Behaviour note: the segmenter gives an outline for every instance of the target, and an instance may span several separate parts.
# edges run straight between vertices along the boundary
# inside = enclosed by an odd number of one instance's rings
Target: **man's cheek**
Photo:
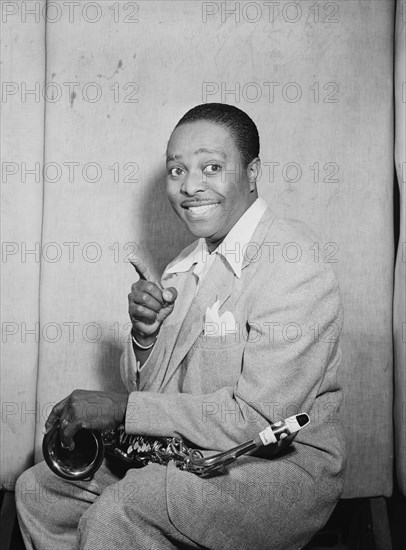
[[[173,193],[167,190],[167,196],[170,204],[175,211],[181,210],[181,207]]]

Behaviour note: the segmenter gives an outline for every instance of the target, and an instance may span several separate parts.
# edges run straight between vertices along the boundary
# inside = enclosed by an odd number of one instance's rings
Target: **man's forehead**
[[[168,152],[175,154],[185,151],[191,154],[200,149],[202,153],[206,149],[211,152],[221,152],[224,154],[230,148],[234,148],[234,139],[232,134],[229,129],[220,124],[210,121],[203,120],[190,123],[185,123],[175,129],[170,137],[167,148]]]

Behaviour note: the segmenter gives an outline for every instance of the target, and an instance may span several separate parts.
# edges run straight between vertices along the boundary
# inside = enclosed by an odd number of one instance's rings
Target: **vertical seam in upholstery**
[[[40,254],[39,263],[38,301],[38,316],[39,336],[37,352],[37,372],[35,392],[35,408],[37,416],[38,413],[41,418],[41,407],[37,407],[38,394],[40,370],[41,346],[41,299],[42,277],[42,254]],[[41,219],[40,242],[40,250],[42,250],[44,228],[45,206],[45,188],[44,169],[46,157],[46,120],[47,102],[44,96],[43,121],[43,127],[42,142],[43,146],[42,155],[42,212]],[[47,80],[47,31],[48,27],[47,18],[45,15],[44,30],[44,86],[46,86]],[[34,453],[34,462],[35,460],[35,448],[37,428],[40,418],[36,417],[36,423],[34,431],[33,447]],[[47,8],[48,0],[44,1],[45,14],[47,14]]]

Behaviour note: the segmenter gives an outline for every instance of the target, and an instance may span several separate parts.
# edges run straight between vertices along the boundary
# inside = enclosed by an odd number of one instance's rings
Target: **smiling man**
[[[302,548],[329,517],[342,491],[345,450],[339,415],[341,391],[336,378],[341,356],[338,339],[342,324],[342,308],[337,281],[328,264],[314,261],[311,240],[276,216],[256,191],[260,167],[258,130],[248,115],[235,107],[216,103],[196,106],[180,120],[171,135],[167,149],[167,193],[173,209],[197,239],[166,267],[159,284],[144,270],[145,278],[133,284],[129,297],[129,312],[132,323],[132,340],[125,348],[119,368],[129,394],[76,390],[55,406],[45,426],[61,421],[61,439],[66,447],[73,447],[73,436],[80,427],[102,429],[124,423],[128,434],[179,437],[205,453],[223,451],[257,437],[269,424],[302,411],[310,415],[311,424],[301,431],[290,446],[266,447],[262,452],[238,458],[223,474],[206,480],[173,465],[150,464],[140,469],[130,469],[121,480],[104,463],[90,481],[61,481],[41,463],[20,476],[16,491],[19,519],[27,548],[136,549],[263,549],[286,550]],[[39,485],[49,498],[37,501],[28,488]],[[90,420],[80,413],[95,406],[101,413]]]
[[[174,131],[168,144],[167,157],[168,176],[167,181],[167,191],[169,199],[176,213],[186,224],[193,235],[205,238],[210,253],[218,246],[244,213],[258,198],[256,183],[260,167],[258,134],[251,127],[252,136],[247,136],[247,140],[253,139],[252,150],[242,155],[230,128],[203,119],[193,125],[193,115],[186,115]]]

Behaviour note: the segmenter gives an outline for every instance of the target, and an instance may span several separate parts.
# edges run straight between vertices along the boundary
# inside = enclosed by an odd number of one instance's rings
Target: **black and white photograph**
[[[213,0],[1,0],[1,343],[0,550],[406,550],[406,0]]]

